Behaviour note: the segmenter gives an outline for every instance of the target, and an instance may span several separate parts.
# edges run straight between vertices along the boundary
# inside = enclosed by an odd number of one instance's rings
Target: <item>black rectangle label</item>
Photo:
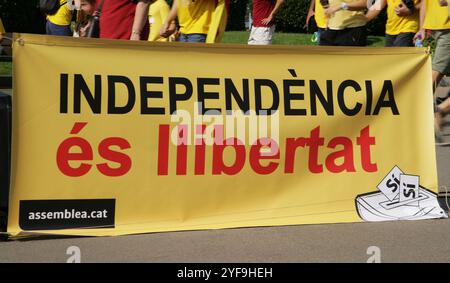
[[[49,230],[70,229],[79,228],[77,229],[94,228],[115,228],[115,199],[85,199],[83,200],[24,200],[20,201],[19,225],[22,230]]]

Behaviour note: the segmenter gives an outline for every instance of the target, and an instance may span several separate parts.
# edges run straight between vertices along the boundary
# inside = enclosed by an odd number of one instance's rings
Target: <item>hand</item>
[[[329,18],[333,16],[337,11],[341,10],[341,8],[339,4],[338,6],[336,6],[328,7],[328,8],[324,10],[325,15]]]
[[[415,43],[417,40],[421,40],[424,41],[426,38],[426,33],[424,29],[422,29],[418,31],[414,37],[413,40]]]
[[[269,25],[273,20],[273,15],[271,14],[266,18],[262,19],[261,22],[263,25]]]
[[[176,31],[168,38],[169,40],[169,42],[174,42],[178,41],[179,36],[180,38],[181,32],[178,30]]]
[[[160,36],[165,38],[167,37],[168,23],[164,23],[162,27],[160,29],[159,34]]]
[[[442,6],[448,6],[448,1],[446,0],[437,0],[439,1],[439,5]]]
[[[160,30],[159,35],[165,38],[167,38],[168,37],[175,32],[176,28],[176,27],[174,22],[170,23],[166,23],[168,22],[164,23]]]
[[[394,10],[396,15],[400,17],[410,16],[411,12],[407,7],[407,6],[402,3],[400,3]]]
[[[308,12],[306,20],[306,26],[308,26],[310,19],[314,14],[315,16],[315,14],[314,10],[308,10]]]
[[[91,21],[89,21],[86,25],[80,28],[79,35],[81,37],[86,37],[87,35],[87,33],[91,25]]]

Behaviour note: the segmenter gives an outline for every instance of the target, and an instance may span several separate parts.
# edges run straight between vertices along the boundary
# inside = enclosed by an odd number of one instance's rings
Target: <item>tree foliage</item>
[[[5,28],[7,32],[12,31],[16,32],[37,33],[41,33],[45,32],[45,17],[41,15],[38,7],[39,1],[37,0],[0,0],[0,17],[4,24]]]

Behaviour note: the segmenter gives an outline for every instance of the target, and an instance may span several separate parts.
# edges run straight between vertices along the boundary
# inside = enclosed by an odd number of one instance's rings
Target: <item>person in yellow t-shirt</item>
[[[6,33],[1,19],[0,17],[0,35],[4,35]]]
[[[432,79],[434,89],[438,85],[444,75],[450,75],[450,23],[448,7],[448,0],[424,0],[420,8],[420,31],[415,35],[415,40],[424,40],[427,35],[426,30],[430,30],[433,37],[436,43],[436,47],[432,62]],[[441,103],[437,105],[435,117],[435,131],[438,144],[442,142],[442,130],[444,122],[444,117],[450,113],[450,96],[446,96],[448,97]]]
[[[420,0],[377,0],[369,9],[366,15],[368,21],[374,19],[387,5],[387,19],[386,26],[385,47],[410,47],[415,45],[413,39],[419,28],[419,12],[416,8],[420,8]]]
[[[0,19],[0,41],[1,41],[6,32],[5,31],[1,18]]]
[[[68,7],[67,0],[60,0],[60,7],[54,15],[47,15],[46,32],[48,35],[65,36],[72,36],[72,32],[70,28],[72,15],[72,11]]]
[[[313,15],[317,26],[318,30],[317,44],[320,44],[320,37],[321,33],[323,33],[327,27],[327,17],[326,17],[324,12],[324,8],[321,3],[320,0],[311,0],[310,3],[309,10],[307,15],[306,26],[308,26],[310,21]]]
[[[322,0],[322,5],[324,5],[325,10],[325,14],[328,18],[327,29],[321,33],[320,41],[320,45],[331,46],[366,46],[367,44],[366,18],[363,10],[367,9],[367,0]]]
[[[6,32],[5,31],[1,18],[0,19],[0,42],[1,43]],[[3,51],[3,47],[2,47],[0,43],[0,56],[1,54],[2,56]]]
[[[216,7],[216,0],[174,0],[171,10],[164,24],[160,31],[160,35],[167,38],[168,37],[175,32],[176,28],[174,20],[178,17],[180,35],[178,39],[181,42],[198,42],[205,43],[210,24],[212,20],[212,16]]]
[[[149,14],[150,32],[149,36],[148,41],[163,41],[161,42],[169,41],[169,38],[165,38],[160,36],[159,32],[170,12],[170,7],[165,0],[157,0],[151,4],[149,10]]]

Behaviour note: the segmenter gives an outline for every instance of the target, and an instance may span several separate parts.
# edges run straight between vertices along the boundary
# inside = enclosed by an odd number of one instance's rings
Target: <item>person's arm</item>
[[[162,37],[166,38],[168,37],[175,32],[176,29],[175,22],[174,22],[177,16],[178,12],[178,0],[174,0],[172,6],[172,7],[162,27],[159,32]]]
[[[92,21],[88,21],[88,22],[85,26],[81,27],[80,26],[79,33],[79,37],[87,37],[89,29],[90,29],[92,25]]]
[[[76,10],[80,10],[81,8],[81,0],[74,0],[74,5]]]
[[[267,25],[273,21],[275,17],[276,14],[284,2],[284,0],[276,0],[276,2],[274,8],[271,12],[269,16],[266,18],[261,20],[261,23],[265,25]]]
[[[134,20],[130,40],[140,40],[141,38],[141,33],[145,25],[148,18],[148,11],[150,3],[154,1],[150,0],[141,0],[137,3],[136,7]]]
[[[419,15],[420,22],[419,20],[420,26],[419,30],[416,34],[413,39],[414,42],[419,39],[423,41],[424,40],[426,39],[426,33],[424,28],[423,27],[426,14],[425,2],[426,0],[425,1],[421,1],[419,9],[420,17]]]
[[[387,1],[385,0],[378,0],[370,7],[365,16],[368,22],[372,20],[379,15],[382,10],[386,7],[387,3]]]
[[[347,3],[343,2],[338,5],[335,5],[326,9],[325,11],[325,15],[329,17],[333,15],[335,13],[341,10],[359,11],[367,8],[367,0],[359,0],[351,3]]]
[[[310,4],[306,20],[306,26],[308,26],[310,18],[315,14],[315,0],[310,0]]]

